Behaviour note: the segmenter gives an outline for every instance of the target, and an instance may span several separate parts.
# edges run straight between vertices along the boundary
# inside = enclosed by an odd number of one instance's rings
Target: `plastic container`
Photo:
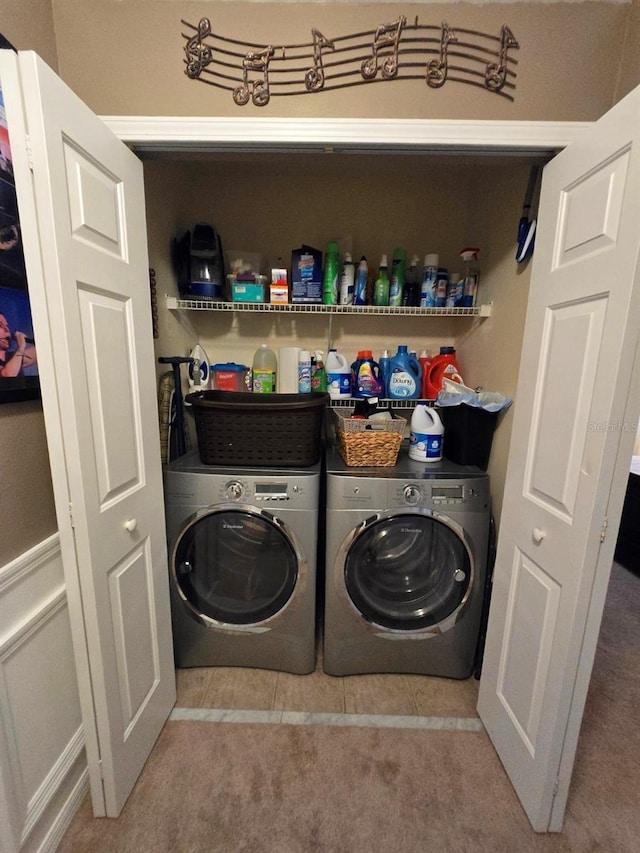
[[[347,398],[351,397],[351,368],[345,357],[336,348],[331,348],[328,352],[325,366],[327,378],[327,389],[331,399]]]
[[[324,355],[322,351],[315,351],[311,360],[311,388],[312,392],[327,392],[327,377],[324,362]]]
[[[350,253],[346,252],[344,257],[339,280],[339,305],[346,305],[352,304],[354,300],[355,282],[355,268]]]
[[[203,391],[188,395],[185,399],[192,407],[195,420],[198,448],[202,463],[208,465],[236,465],[248,467],[267,467],[288,468],[297,466],[306,467],[316,464],[320,457],[322,432],[329,396],[323,393],[258,395],[250,393],[234,393],[222,391]]]
[[[363,350],[358,352],[356,360],[351,364],[351,393],[354,398],[381,397],[383,392],[383,384],[381,380],[380,369],[378,363],[374,361],[371,350]]]
[[[446,301],[449,282],[448,270],[443,267],[438,267],[436,287],[436,307],[443,308],[446,306]]]
[[[301,350],[298,354],[298,393],[311,393],[311,355],[309,351]]]
[[[467,248],[460,251],[460,255],[465,265],[464,280],[462,302],[462,307],[473,307],[476,301],[479,273],[478,269],[474,264],[478,257],[479,248]]]
[[[436,399],[442,387],[444,378],[464,384],[460,372],[457,362],[455,348],[450,346],[440,347],[440,354],[434,357],[429,368],[426,385],[426,395],[425,399]]]
[[[437,411],[423,403],[419,403],[415,408],[412,415],[410,425],[410,433],[409,456],[413,460],[425,463],[441,461],[443,453],[443,445],[444,427]]]
[[[463,303],[463,289],[464,283],[459,273],[451,273],[449,277],[449,283],[447,288],[446,307],[462,307]]]
[[[246,365],[232,363],[218,363],[211,366],[212,386],[214,390],[218,390],[240,392],[247,392],[250,388],[251,383],[250,370]]]
[[[405,284],[402,302],[403,305],[409,307],[416,307],[420,305],[420,292],[421,286],[419,266],[419,259],[418,255],[414,254],[406,271],[405,276]]]
[[[431,363],[431,354],[424,348],[421,352],[418,360],[421,367],[421,384],[420,397],[423,399],[428,399],[427,389],[427,385],[429,370]]]
[[[274,352],[268,348],[266,344],[262,344],[255,352],[252,365],[253,393],[276,393],[277,366],[277,358]]]
[[[373,305],[380,307],[389,305],[390,286],[390,282],[388,274],[387,254],[383,254],[380,261],[378,275],[374,284],[373,299]]]
[[[355,275],[354,305],[363,305],[367,304],[368,267],[367,261],[365,256],[362,256],[359,262]]]
[[[388,376],[386,386],[386,394],[388,398],[401,400],[418,399],[421,394],[421,367],[419,361],[413,356],[408,353],[406,345],[400,345],[395,356],[390,358]]]
[[[389,302],[389,306],[401,306],[403,302],[405,282],[406,252],[400,248],[395,248],[393,254],[391,275],[390,279]]]
[[[446,457],[453,462],[463,465],[474,465],[485,471],[487,470],[491,451],[494,431],[498,420],[499,412],[490,412],[481,408],[462,404],[454,406],[442,406],[439,410],[440,416],[446,431]]]
[[[388,383],[390,368],[390,359],[389,350],[383,350],[379,360],[380,376],[382,387],[382,397],[388,397]]]
[[[338,300],[339,251],[337,242],[332,241],[327,244],[324,261],[323,278],[323,289],[322,300],[324,304],[335,305]]]
[[[438,254],[426,254],[424,262],[424,271],[420,299],[420,307],[427,307],[431,308],[436,307],[437,287],[437,280],[439,260]]]

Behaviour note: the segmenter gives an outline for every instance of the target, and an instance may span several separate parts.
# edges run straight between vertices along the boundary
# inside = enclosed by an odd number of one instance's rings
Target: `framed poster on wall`
[[[12,161],[2,90],[0,80],[0,403],[15,402],[39,398],[40,390],[36,348],[33,329]]]

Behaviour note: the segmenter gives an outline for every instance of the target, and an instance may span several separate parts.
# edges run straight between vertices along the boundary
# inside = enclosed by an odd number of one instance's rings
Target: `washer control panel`
[[[454,510],[463,508],[473,510],[482,509],[488,500],[488,483],[481,480],[477,483],[469,481],[453,480],[436,480],[432,482],[424,481],[420,482],[399,480],[391,488],[389,492],[390,506],[424,507],[443,511],[447,509]]]

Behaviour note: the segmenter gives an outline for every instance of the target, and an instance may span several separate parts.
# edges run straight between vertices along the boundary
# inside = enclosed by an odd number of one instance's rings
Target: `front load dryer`
[[[490,477],[477,468],[457,465],[444,459],[436,463],[421,463],[409,459],[407,445],[402,445],[395,468],[349,468],[333,447],[327,450],[326,571],[323,666],[326,673],[338,676],[368,673],[412,673],[463,679],[473,672],[483,605],[490,521]]]
[[[315,667],[315,623],[317,535],[320,465],[295,470],[255,469],[202,465],[196,451],[165,465],[164,480],[175,660],[178,667],[232,666],[265,668],[301,674],[312,672]]]

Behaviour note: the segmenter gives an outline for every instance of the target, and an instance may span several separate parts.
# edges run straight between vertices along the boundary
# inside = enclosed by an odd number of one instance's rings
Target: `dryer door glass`
[[[281,610],[292,595],[298,576],[298,562],[294,548],[284,532],[271,521],[268,516],[244,511],[223,510],[212,512],[198,518],[181,534],[173,553],[172,570],[179,592],[198,618],[204,617],[219,622],[244,625],[263,621]]]
[[[379,520],[364,529],[354,541],[346,554],[344,571],[347,590],[354,604],[367,619],[384,627],[412,631],[435,626],[461,608],[467,600],[472,584],[473,567],[468,550],[459,536],[444,523],[427,516],[405,514]]]

